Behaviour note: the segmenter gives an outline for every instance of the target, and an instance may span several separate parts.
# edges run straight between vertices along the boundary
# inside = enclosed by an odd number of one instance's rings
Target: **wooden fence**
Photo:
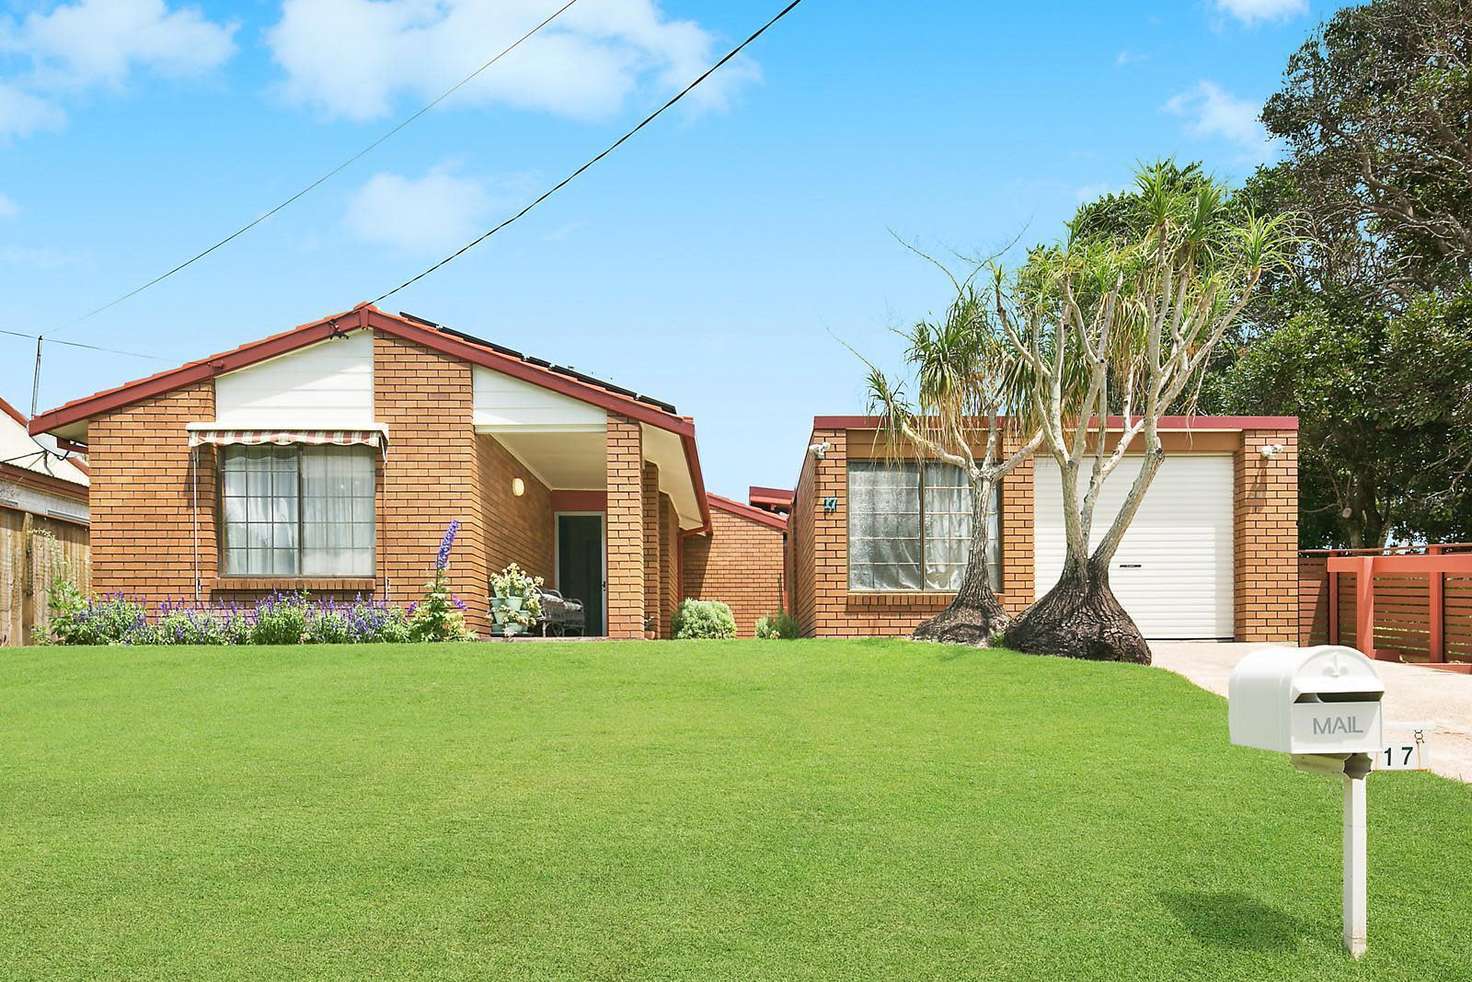
[[[13,646],[33,643],[49,622],[47,598],[53,579],[67,577],[85,593],[90,592],[90,558],[88,529],[83,526],[9,509],[0,509],[0,645]]]
[[[1371,652],[1383,659],[1435,664],[1466,670],[1472,667],[1472,571],[1468,571],[1467,556],[1472,553],[1472,545],[1457,543],[1398,550],[1306,551],[1299,556],[1299,644],[1329,644],[1337,634],[1337,642]],[[1360,638],[1361,571],[1339,570],[1336,585],[1330,582],[1330,566],[1363,566],[1363,559],[1380,556],[1390,561],[1372,574],[1373,637],[1364,645]]]

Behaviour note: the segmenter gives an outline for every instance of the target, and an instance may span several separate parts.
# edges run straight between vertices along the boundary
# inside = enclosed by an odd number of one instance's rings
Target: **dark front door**
[[[586,620],[585,635],[604,635],[603,608],[604,587],[603,568],[604,547],[602,515],[558,515],[558,588],[564,597],[583,601]]]

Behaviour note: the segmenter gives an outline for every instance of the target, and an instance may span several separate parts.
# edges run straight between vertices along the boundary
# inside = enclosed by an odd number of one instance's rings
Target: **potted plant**
[[[524,633],[541,619],[542,614],[540,589],[544,581],[541,577],[532,576],[520,568],[515,562],[491,577],[491,601],[493,620],[503,636],[510,637]]]

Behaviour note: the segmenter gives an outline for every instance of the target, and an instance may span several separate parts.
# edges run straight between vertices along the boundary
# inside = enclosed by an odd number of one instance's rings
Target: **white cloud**
[[[446,167],[438,167],[417,179],[383,171],[374,175],[351,197],[345,219],[346,226],[363,241],[415,253],[451,248],[462,244],[481,230],[481,221],[492,201],[485,187],[473,178],[458,176]]]
[[[1211,81],[1202,81],[1192,89],[1172,97],[1164,107],[1166,111],[1185,119],[1187,132],[1197,137],[1223,140],[1237,147],[1244,161],[1255,163],[1265,160],[1272,154],[1273,143],[1259,118],[1260,106],[1254,102],[1237,98]]]
[[[19,208],[13,199],[3,193],[0,193],[0,219],[13,217],[19,213]]]
[[[1119,52],[1114,60],[1117,67],[1122,67],[1148,60],[1149,55],[1125,49]]]
[[[134,68],[143,68],[165,75],[195,75],[219,66],[234,53],[234,25],[215,24],[194,7],[169,8],[163,0],[82,0],[59,6],[47,14],[33,13],[1,35],[3,47],[29,56],[41,81],[73,85],[122,84]]]
[[[337,116],[363,121],[391,113],[396,99],[409,94],[419,100],[438,94],[543,20],[551,10],[547,0],[285,0],[281,19],[266,35],[275,59],[285,72],[284,91],[289,98]],[[653,0],[604,0],[576,5],[455,95],[456,102],[501,105],[593,119],[613,113],[642,82],[668,92],[698,76],[716,56],[715,38],[693,21],[664,18]],[[733,87],[759,76],[755,63],[737,58],[689,96],[707,107],[723,105]]]
[[[1217,8],[1245,23],[1252,24],[1262,21],[1282,20],[1306,13],[1308,9],[1308,0],[1216,0]]]
[[[29,93],[13,85],[0,81],[0,145],[14,138],[26,136],[39,130],[58,129],[65,123],[65,113],[53,103]]]
[[[48,13],[34,12],[19,20],[0,16],[0,54],[19,67],[8,77],[0,79],[0,139],[22,136],[41,129],[57,129],[65,123],[65,113],[57,102],[62,96],[94,87],[121,88],[136,70],[171,76],[197,75],[223,64],[234,52],[235,25],[212,22],[195,7],[170,8],[163,0],[79,0],[57,6]]]

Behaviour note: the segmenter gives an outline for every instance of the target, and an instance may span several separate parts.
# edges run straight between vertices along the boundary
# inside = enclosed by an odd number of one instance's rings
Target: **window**
[[[374,576],[374,458],[372,448],[328,446],[234,446],[223,448],[221,464],[222,550],[224,573],[233,576]]]
[[[851,590],[870,591],[922,590],[951,592],[959,588],[969,551],[972,519],[969,481],[962,470],[950,464],[873,461],[849,462],[849,586]],[[999,494],[994,497],[990,525],[988,567],[993,589],[1000,589]]]

